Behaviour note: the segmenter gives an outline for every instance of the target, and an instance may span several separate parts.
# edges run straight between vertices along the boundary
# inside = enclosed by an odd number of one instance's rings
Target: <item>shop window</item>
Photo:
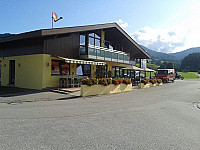
[[[85,64],[83,65],[77,65],[77,70],[76,71],[77,75],[81,76],[84,75],[82,76],[86,76],[90,77],[91,75],[91,65],[87,65]]]
[[[96,68],[96,75],[98,78],[102,78],[106,77],[107,73],[107,65],[103,66],[105,65],[97,65]]]
[[[69,75],[70,71],[70,64],[63,62],[65,61],[56,60],[52,60],[51,65],[51,75]]]

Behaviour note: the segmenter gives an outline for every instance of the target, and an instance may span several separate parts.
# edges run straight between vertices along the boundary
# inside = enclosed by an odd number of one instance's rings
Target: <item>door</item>
[[[10,60],[10,69],[9,80],[9,84],[14,84],[15,82],[15,60]]]

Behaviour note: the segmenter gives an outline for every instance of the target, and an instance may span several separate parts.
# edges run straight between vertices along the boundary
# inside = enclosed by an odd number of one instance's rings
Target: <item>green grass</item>
[[[194,73],[198,73],[196,72],[188,72],[186,73],[180,72],[177,73],[180,74],[186,79],[193,79],[200,78]]]

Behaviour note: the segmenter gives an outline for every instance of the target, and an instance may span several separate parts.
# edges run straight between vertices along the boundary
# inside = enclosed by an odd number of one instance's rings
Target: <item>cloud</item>
[[[129,26],[130,25],[126,22],[125,22],[121,19],[117,20],[119,21],[115,21],[123,28],[125,28]]]
[[[142,28],[138,31],[135,32],[130,36],[134,39],[140,44],[141,44],[153,50],[155,50],[161,52],[169,53],[174,51],[177,47],[183,47],[185,44],[185,36],[181,35],[184,33],[181,33],[175,29],[171,28],[163,29],[153,29],[149,27],[145,27],[143,28]]]
[[[150,27],[144,27],[139,30],[131,34],[132,38],[137,42],[153,50],[168,53],[181,51],[192,47],[200,47],[199,34],[200,36],[200,11],[199,13],[200,4],[198,1],[194,0],[192,1],[196,3],[191,3],[191,6],[186,8],[185,10],[182,10],[187,12],[187,14],[181,21],[176,24],[170,27],[166,28],[154,29]],[[175,20],[181,17],[179,15],[174,15],[177,17],[173,18]],[[173,20],[169,20],[172,21],[173,23]]]

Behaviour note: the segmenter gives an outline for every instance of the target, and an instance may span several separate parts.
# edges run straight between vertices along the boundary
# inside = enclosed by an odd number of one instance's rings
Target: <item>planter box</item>
[[[157,83],[156,82],[157,86],[162,86],[164,84],[162,83]]]
[[[145,86],[144,83],[140,83],[139,82],[138,87],[142,89],[146,88],[150,88],[151,86],[150,82],[149,84],[148,82]]]
[[[90,86],[86,85],[81,85],[81,96],[99,95],[110,94],[124,92],[131,91],[132,89],[132,84],[127,84],[129,85],[123,84],[121,84],[116,86],[113,84],[107,86],[99,85],[94,85]]]

